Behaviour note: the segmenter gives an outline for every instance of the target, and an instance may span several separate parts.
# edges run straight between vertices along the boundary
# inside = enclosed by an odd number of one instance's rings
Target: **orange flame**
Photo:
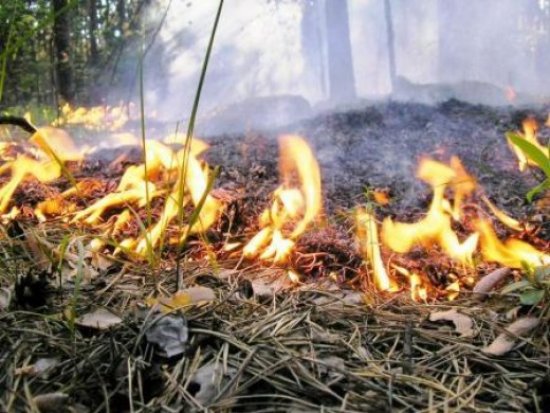
[[[319,167],[311,149],[303,138],[295,135],[285,135],[280,138],[280,167],[283,183],[273,194],[274,199],[272,205],[262,213],[259,220],[261,229],[245,246],[243,250],[243,256],[251,258],[259,256],[262,260],[271,260],[276,263],[283,263],[288,259],[296,240],[321,212],[321,183]],[[289,225],[293,226],[293,230],[287,230]]]
[[[68,104],[64,104],[61,109],[61,116],[53,123],[55,126],[68,125],[81,125],[88,129],[113,131],[118,130],[124,126],[128,122],[129,118],[128,114],[129,108],[123,105],[115,106],[98,106],[87,108],[83,107],[73,108]]]
[[[374,283],[379,291],[396,291],[396,284],[391,280],[387,272],[381,256],[380,245],[378,238],[378,230],[376,222],[373,216],[363,208],[359,208],[356,213],[356,228],[360,249],[363,256],[370,265],[373,272]]]
[[[64,162],[69,161],[81,160],[82,156],[76,148],[68,135],[63,130],[48,127],[41,128],[28,140],[39,150],[36,154],[37,160],[25,155],[20,155],[14,160],[6,163],[0,167],[0,175],[10,171],[11,173],[11,178],[0,190],[0,213],[4,213],[8,207],[10,201],[19,184],[30,177],[34,177],[42,183],[49,183],[60,177]]]
[[[532,117],[528,117],[522,122],[523,132],[522,137],[527,141],[536,147],[542,152],[550,155],[547,148],[544,147],[539,141],[537,136],[538,126],[536,119]],[[531,160],[524,154],[522,150],[515,145],[508,138],[507,140],[509,146],[516,156],[518,160],[518,166],[520,171],[524,171],[527,165],[532,166],[536,166],[537,164]]]
[[[208,148],[207,144],[197,139],[190,140],[189,154],[183,149],[176,153],[168,146],[158,141],[146,141],[145,146],[146,160],[144,164],[128,167],[123,175],[115,192],[107,195],[85,209],[75,214],[73,222],[80,221],[90,225],[98,224],[101,220],[102,215],[109,209],[128,206],[132,204],[143,207],[152,199],[164,194],[166,190],[158,189],[154,181],[165,180],[169,181],[177,175],[176,181],[166,199],[163,211],[156,224],[152,225],[139,239],[125,239],[119,244],[124,248],[134,252],[139,255],[144,256],[151,247],[157,246],[168,225],[178,213],[178,211],[190,202],[196,207],[205,198],[195,226],[182,228],[184,233],[202,232],[209,228],[217,219],[221,211],[221,203],[209,194],[205,194],[208,188],[208,168],[202,166],[197,157]],[[131,218],[126,208],[118,217],[115,223],[115,230],[121,226]],[[180,207],[178,201],[180,191],[184,191],[183,203]],[[183,177],[183,183],[179,180]]]
[[[482,254],[486,260],[497,262],[505,266],[516,268],[522,268],[524,264],[533,267],[550,264],[550,255],[543,253],[525,242],[511,238],[503,243],[497,237],[490,223],[485,220],[477,220],[474,225],[480,234]]]
[[[506,100],[511,103],[513,103],[516,101],[517,97],[517,93],[513,87],[509,85],[509,86],[506,87],[505,92]]]
[[[452,158],[450,166],[428,159],[423,159],[420,164],[418,172],[418,177],[428,183],[433,188],[433,198],[427,214],[425,218],[415,223],[403,223],[395,222],[388,216],[382,223],[382,238],[385,244],[393,250],[400,253],[409,252],[414,246],[418,245],[428,248],[434,244],[438,244],[450,257],[468,266],[473,265],[473,254],[477,248],[478,234],[471,234],[465,241],[461,242],[451,226],[451,217],[460,218],[463,198],[471,193],[475,187],[475,181],[467,174],[458,158]],[[445,197],[446,186],[451,186],[455,193],[455,197],[453,206]]]

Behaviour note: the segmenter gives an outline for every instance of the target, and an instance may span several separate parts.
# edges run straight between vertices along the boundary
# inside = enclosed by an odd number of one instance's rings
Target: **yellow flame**
[[[128,122],[129,118],[128,114],[129,108],[122,105],[112,107],[110,106],[96,106],[88,108],[83,107],[73,108],[67,103],[61,109],[61,116],[53,123],[55,126],[66,125],[81,125],[88,129],[114,131],[120,129]]]
[[[511,217],[501,210],[494,205],[484,194],[481,198],[495,217],[503,224],[509,228],[520,232],[523,228],[519,221]]]
[[[485,220],[477,220],[474,225],[480,234],[481,246],[482,254],[486,260],[497,262],[505,266],[516,268],[521,268],[524,264],[533,267],[550,264],[550,255],[544,253],[527,243],[520,240],[511,238],[503,243],[497,237],[490,223]]]
[[[184,234],[188,232],[193,233],[206,231],[217,219],[222,209],[221,203],[210,194],[205,194],[208,189],[208,169],[202,167],[197,157],[208,148],[207,144],[197,139],[191,139],[189,153],[185,155],[185,149],[180,150],[171,160],[170,165],[175,168],[178,178],[170,193],[166,198],[163,211],[156,224],[151,227],[146,235],[139,240],[136,247],[136,253],[144,256],[150,245],[154,247],[158,244],[169,223],[176,217],[178,211],[186,205],[190,199],[194,206],[198,206],[204,195],[205,199],[196,224],[191,227],[182,228]],[[183,204],[179,207],[180,189],[190,195],[182,199]],[[182,176],[184,182],[179,181]]]
[[[37,154],[38,159],[34,159],[26,155],[20,155],[14,160],[6,163],[0,167],[0,175],[4,174],[9,171],[12,173],[10,179],[0,190],[0,213],[4,213],[8,207],[10,201],[19,184],[30,177],[34,177],[42,183],[49,183],[60,177],[63,165],[65,161],[72,161],[81,160],[82,156],[76,148],[68,134],[58,129],[48,127],[46,128],[41,128],[28,140],[40,150]]]
[[[423,159],[420,164],[417,176],[432,186],[433,192],[433,198],[426,217],[415,223],[404,223],[394,222],[389,216],[384,220],[382,226],[382,238],[385,244],[393,250],[400,253],[409,252],[413,247],[418,245],[428,248],[434,244],[438,244],[448,256],[466,265],[472,266],[473,254],[477,248],[478,234],[471,234],[465,241],[460,242],[451,225],[451,215],[460,218],[460,207],[464,197],[470,194],[475,187],[475,181],[465,171],[457,158],[452,158],[451,167],[430,159]],[[455,201],[453,205],[445,198],[445,191],[448,184],[454,189]]]
[[[426,301],[428,297],[428,289],[424,282],[422,277],[416,273],[410,271],[405,268],[395,265],[391,266],[400,274],[406,277],[409,281],[409,286],[411,298],[415,301]]]
[[[387,272],[381,256],[380,245],[378,238],[378,230],[376,222],[373,215],[363,208],[359,208],[356,213],[356,232],[361,252],[366,261],[370,263],[374,278],[374,282],[378,290],[383,291],[394,291],[396,287],[395,283],[391,280]]]
[[[544,147],[539,141],[537,136],[538,126],[537,121],[532,117],[527,117],[522,123],[523,133],[522,135],[525,140],[529,142],[536,147],[542,152],[550,155],[547,148]],[[537,164],[527,157],[521,149],[515,145],[508,138],[507,140],[509,146],[516,156],[518,160],[518,166],[520,171],[524,171],[527,165],[532,166],[537,166]]]
[[[243,255],[250,258],[257,257],[264,260],[271,260],[276,263],[283,263],[288,259],[297,239],[321,212],[321,182],[319,166],[309,146],[303,138],[295,135],[284,135],[279,139],[280,151],[280,168],[283,184],[274,191],[272,205],[261,214],[259,219],[261,230],[244,246]],[[293,230],[286,231],[289,224],[293,224]]]

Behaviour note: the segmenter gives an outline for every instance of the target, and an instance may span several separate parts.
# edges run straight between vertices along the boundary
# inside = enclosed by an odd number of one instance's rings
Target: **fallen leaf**
[[[220,392],[225,386],[235,375],[237,371],[233,368],[229,368],[224,372],[221,365],[216,363],[211,363],[205,365],[198,369],[191,380],[192,383],[199,386],[199,390],[195,393],[194,398],[202,405],[206,407],[213,403]]]
[[[1,288],[0,289],[0,311],[2,311],[8,309],[10,305],[12,296],[11,290],[5,287]]]
[[[314,303],[319,306],[333,306],[342,307],[351,306],[364,305],[366,299],[364,293],[359,292],[355,291],[350,291],[344,290],[331,293],[331,295],[323,295],[314,299]]]
[[[186,344],[188,340],[188,329],[186,319],[181,316],[157,314],[150,322],[150,326],[146,330],[146,337],[149,342],[156,345],[163,356],[170,358],[183,353],[186,348]]]
[[[518,338],[529,334],[539,323],[539,319],[534,317],[524,317],[517,320],[508,326],[503,333],[499,334],[491,344],[483,348],[481,351],[487,355],[500,356],[505,354],[513,349]]]
[[[511,274],[511,269],[507,267],[503,268],[500,268],[486,275],[479,280],[476,284],[473,289],[473,297],[477,299],[481,299],[486,298],[495,287]]]
[[[164,313],[169,313],[175,310],[184,308],[192,305],[196,305],[207,302],[214,301],[216,296],[213,290],[207,287],[198,286],[196,287],[192,287],[176,292],[172,297],[165,297],[149,298],[146,300],[146,304],[151,307],[157,306]]]
[[[54,393],[49,393],[38,395],[33,398],[34,403],[40,412],[49,412],[56,413],[64,410],[69,399],[68,395],[62,392],[52,392]]]
[[[455,308],[445,311],[432,312],[429,317],[429,321],[451,321],[455,326],[456,331],[460,334],[461,337],[471,337],[474,335],[473,324],[473,320],[468,316],[464,314],[457,312]]]
[[[85,314],[75,320],[75,322],[78,326],[91,328],[95,329],[104,330],[109,328],[122,322],[122,319],[113,313],[106,309],[102,308],[98,308],[98,309],[90,313]]]
[[[46,377],[49,370],[50,370],[58,364],[59,364],[59,360],[55,358],[40,358],[33,364],[18,368],[15,370],[15,374],[18,375],[39,376]]]

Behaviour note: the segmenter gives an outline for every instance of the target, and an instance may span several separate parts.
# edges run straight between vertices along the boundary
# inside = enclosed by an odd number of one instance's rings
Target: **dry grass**
[[[543,411],[547,408],[550,359],[549,327],[546,319],[531,338],[523,339],[516,350],[502,357],[488,357],[479,350],[500,333],[514,304],[508,299],[493,299],[482,304],[466,299],[452,303],[420,304],[410,301],[405,293],[393,296],[366,293],[359,304],[355,293],[345,294],[331,286],[306,285],[279,292],[274,297],[250,295],[251,288],[266,282],[266,275],[279,276],[281,271],[256,267],[212,272],[209,262],[186,262],[182,268],[184,282],[189,285],[201,284],[214,289],[219,299],[205,305],[191,307],[181,314],[188,320],[190,336],[185,356],[169,360],[158,357],[143,335],[148,325],[147,311],[139,306],[147,296],[174,290],[175,273],[167,269],[157,278],[148,277],[131,263],[117,264],[117,271],[102,274],[90,283],[81,285],[75,312],[82,314],[98,306],[105,306],[123,317],[124,321],[110,330],[100,332],[73,328],[62,314],[73,298],[74,286],[67,282],[61,291],[49,291],[47,305],[31,310],[20,305],[0,313],[0,388],[5,389],[0,399],[0,411],[32,411],[34,396],[52,392],[62,392],[70,396],[67,408],[91,411],[239,411],[262,412],[311,411],[340,412],[391,411]],[[452,326],[426,321],[430,311],[455,307],[475,320],[475,337],[459,338]],[[211,363],[218,366],[220,381],[214,393],[204,399],[193,379],[197,370]],[[60,361],[45,377],[20,374],[20,369],[43,357],[55,357]],[[218,262],[221,268],[234,268],[235,262]]]

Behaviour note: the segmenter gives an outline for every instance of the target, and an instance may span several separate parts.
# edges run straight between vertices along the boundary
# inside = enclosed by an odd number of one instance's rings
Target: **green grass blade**
[[[530,190],[529,191],[526,195],[526,199],[527,199],[529,203],[531,203],[535,195],[536,195],[548,189],[550,189],[550,178],[545,180],[541,183]]]
[[[534,162],[541,168],[548,178],[550,178],[550,157],[534,145],[526,140],[518,134],[509,132],[505,136],[524,153],[528,158]]]

